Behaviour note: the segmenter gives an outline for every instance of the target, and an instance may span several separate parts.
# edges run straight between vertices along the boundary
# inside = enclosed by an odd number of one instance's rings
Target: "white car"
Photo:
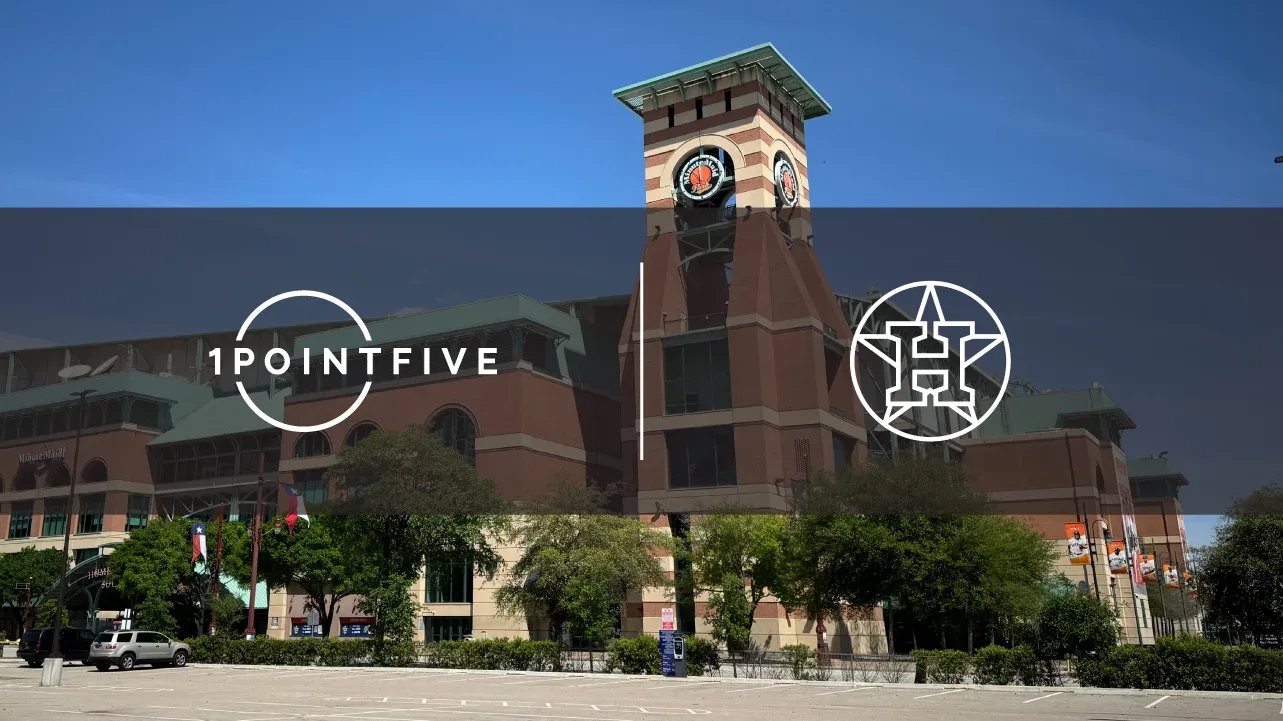
[[[95,665],[101,671],[108,671],[113,665],[123,670],[129,670],[142,663],[157,667],[166,666],[185,667],[191,654],[191,647],[187,644],[175,641],[158,632],[130,630],[101,632],[94,640],[89,650],[88,663]]]

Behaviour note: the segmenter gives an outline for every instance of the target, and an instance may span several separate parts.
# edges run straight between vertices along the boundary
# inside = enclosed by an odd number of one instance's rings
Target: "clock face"
[[[683,167],[679,175],[679,188],[684,195],[693,200],[705,200],[716,194],[725,180],[726,175],[724,166],[718,158],[709,155],[699,154],[691,158]]]
[[[798,182],[796,174],[792,166],[787,159],[780,157],[776,162],[774,172],[777,195],[783,202],[785,206],[790,207],[796,204],[798,196]]]

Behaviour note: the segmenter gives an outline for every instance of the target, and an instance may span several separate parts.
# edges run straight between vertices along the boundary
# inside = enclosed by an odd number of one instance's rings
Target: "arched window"
[[[47,487],[59,487],[71,485],[71,475],[70,471],[65,464],[60,464],[57,468],[52,470],[49,474],[49,479],[47,483]]]
[[[3,474],[0,474],[0,493],[3,493],[5,489],[4,484],[4,479]]]
[[[296,444],[294,458],[306,458],[331,455],[331,447],[327,436],[322,432],[317,431],[301,435]]]
[[[99,459],[93,459],[82,469],[80,481],[84,483],[93,483],[104,482],[108,480],[108,470],[104,462]]]
[[[372,422],[362,422],[351,429],[346,438],[344,444],[347,447],[355,446],[375,431],[378,430],[378,426]]]
[[[34,490],[37,486],[37,480],[34,472],[30,466],[25,464],[19,468],[15,477],[12,490],[19,491]]]
[[[475,451],[476,431],[474,422],[469,414],[460,408],[449,408],[437,414],[430,423],[430,427],[437,433],[442,444],[459,452],[471,465],[476,465]]]
[[[1106,488],[1105,481],[1101,467],[1097,464],[1095,471],[1096,486],[1099,492],[1103,494]]]

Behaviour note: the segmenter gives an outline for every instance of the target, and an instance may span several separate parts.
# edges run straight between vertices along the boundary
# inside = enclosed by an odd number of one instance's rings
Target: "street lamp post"
[[[67,558],[70,554],[71,516],[77,477],[79,470],[78,459],[85,417],[86,397],[96,391],[90,388],[70,394],[80,400],[77,409],[78,420],[74,445],[72,469],[64,514],[64,526],[63,565],[60,575],[55,620],[50,658],[56,663],[61,664],[60,638],[62,627],[62,617],[65,606],[67,571]]]
[[[260,539],[261,513],[265,465],[265,459],[264,454],[260,453],[258,459],[258,472],[257,491],[254,516],[251,526],[251,535],[252,553],[248,616],[245,637],[252,640],[256,637],[255,621],[257,576]]]

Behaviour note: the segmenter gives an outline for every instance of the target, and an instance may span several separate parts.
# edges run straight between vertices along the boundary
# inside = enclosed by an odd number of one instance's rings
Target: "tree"
[[[1067,655],[1079,658],[1097,655],[1115,647],[1118,642],[1118,621],[1106,602],[1089,595],[1056,595],[1047,600],[1037,618],[1037,649],[1044,658],[1062,658]]]
[[[733,573],[726,573],[721,584],[709,592],[706,619],[712,627],[712,636],[715,642],[723,644],[734,661],[737,655],[749,649],[751,643],[752,605],[746,594],[745,580]]]
[[[347,527],[361,525],[358,519],[325,515],[313,515],[310,523],[297,524],[293,532],[288,532],[279,521],[270,527],[274,530],[264,532],[259,551],[259,576],[273,587],[295,586],[305,594],[308,607],[318,613],[323,635],[328,637],[340,601],[359,592],[362,587],[371,587],[370,578],[372,567],[369,557],[361,553],[351,553],[340,544],[341,540],[362,530]]]
[[[924,458],[907,455],[896,460],[876,459],[866,467],[816,475],[801,496],[785,545],[786,562],[779,595],[789,609],[805,611],[811,618],[882,605],[894,630],[894,613],[908,614],[915,622],[914,648],[917,644],[916,627],[924,625],[939,632],[941,647],[947,646],[948,629],[965,628],[968,647],[973,647],[976,626],[1009,630],[1019,618],[1033,616],[1043,597],[1042,585],[1054,563],[1054,552],[1039,534],[1018,520],[993,515],[984,497],[968,489],[969,479],[961,465],[938,457]]]
[[[786,537],[788,530],[788,518],[778,515],[717,514],[702,515],[693,519],[690,537],[692,564],[696,589],[705,591],[726,590],[727,575],[739,579],[739,596],[743,597],[747,586],[746,634],[750,631],[756,610],[763,599],[779,585],[784,570]]]
[[[470,556],[478,572],[491,578],[503,561],[490,544],[490,538],[501,534],[507,526],[506,505],[491,479],[480,478],[471,464],[455,450],[444,446],[429,426],[415,425],[400,431],[376,431],[355,446],[344,448],[325,476],[336,481],[341,495],[331,506],[333,515],[350,517],[355,520],[330,530],[347,553],[362,554],[373,562],[376,579],[393,575],[417,577],[425,561]]]
[[[413,580],[401,575],[394,575],[380,580],[365,592],[358,604],[359,609],[364,613],[370,614],[375,619],[371,629],[376,640],[381,644],[397,644],[413,641],[415,626],[415,618],[418,606],[408,593]]]
[[[324,476],[336,482],[340,495],[327,509],[344,521],[323,524],[344,559],[335,566],[317,555],[313,585],[322,603],[328,575],[330,604],[337,588],[363,596],[360,607],[375,615],[374,632],[379,641],[392,643],[404,635],[407,612],[412,635],[416,604],[409,594],[410,580],[418,576],[426,564],[468,558],[477,573],[492,579],[503,562],[490,541],[502,536],[508,527],[507,507],[492,480],[479,477],[474,467],[458,452],[441,444],[439,435],[426,425],[412,425],[401,431],[376,431],[356,445],[344,448]]]
[[[26,590],[19,590],[18,585],[29,585],[32,605],[38,605],[47,593],[54,592],[62,571],[70,565],[67,556],[55,548],[36,550],[34,546],[29,546],[12,553],[0,554],[0,607],[8,606],[25,609],[28,596]]]
[[[35,627],[44,628],[54,627],[57,617],[57,603],[55,599],[49,599],[42,602],[35,611]],[[62,626],[69,626],[69,612],[65,607],[62,612]]]
[[[555,639],[565,631],[599,645],[615,629],[621,608],[628,595],[652,587],[666,587],[670,582],[656,554],[673,552],[672,538],[651,528],[638,519],[609,514],[609,497],[600,490],[561,484],[550,497],[540,498],[518,522],[514,536],[523,550],[496,594],[496,603],[507,616],[546,620]]]
[[[205,616],[210,606],[213,589],[212,567],[217,544],[208,540],[222,527],[223,554],[220,565],[220,575],[233,578],[248,577],[248,531],[242,523],[216,520],[206,524],[208,562],[192,562],[191,520],[184,518],[154,520],[144,527],[133,531],[106,559],[116,590],[136,604],[141,618],[144,608],[148,609],[151,627],[157,630],[167,614],[171,620],[165,627],[176,629],[171,619],[177,607],[192,615],[198,633],[203,633]]]
[[[1283,634],[1283,567],[1278,560],[1283,557],[1283,514],[1283,490],[1272,485],[1256,490],[1246,498],[1235,502],[1227,514],[1229,520],[1217,528],[1215,540],[1207,550],[1195,574],[1198,597],[1204,605],[1209,625],[1248,634],[1254,638]]]

